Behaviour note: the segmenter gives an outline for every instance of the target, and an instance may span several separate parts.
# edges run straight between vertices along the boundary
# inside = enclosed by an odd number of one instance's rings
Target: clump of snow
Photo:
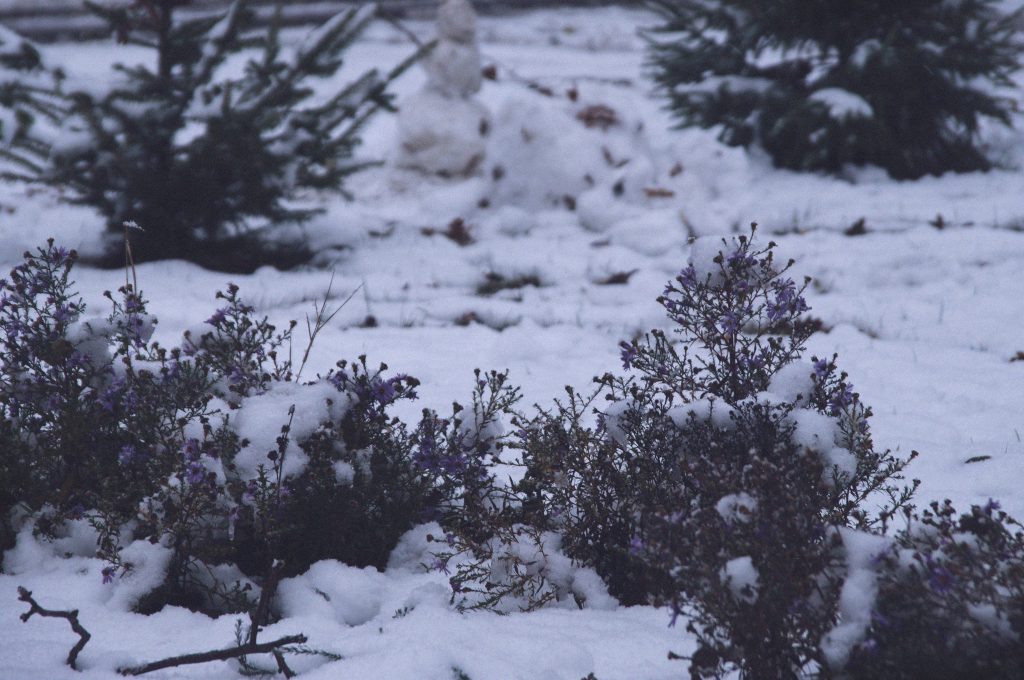
[[[517,97],[510,99],[499,109],[494,121],[494,131],[488,154],[493,184],[491,200],[494,205],[513,205],[532,211],[564,205],[566,196],[574,199],[592,186],[586,178],[590,174],[592,183],[598,179],[594,174],[606,172],[607,164],[602,154],[598,134],[581,126],[567,110],[554,101]]]
[[[628,445],[627,422],[631,410],[635,408],[634,403],[631,399],[623,399],[609,403],[603,410],[605,428],[612,440],[620,446],[625,447]]]
[[[753,518],[753,514],[757,511],[758,503],[754,498],[745,492],[726,495],[719,500],[716,505],[716,512],[728,523],[738,522],[749,523]]]
[[[891,541],[887,537],[842,527],[837,529],[841,538],[847,564],[847,574],[840,593],[839,604],[839,619],[835,627],[826,634],[821,643],[821,648],[830,667],[837,670],[844,667],[854,646],[863,640],[871,619],[871,614],[877,594],[877,579],[873,564],[874,558],[889,548]]]
[[[286,617],[316,617],[336,621],[349,626],[359,626],[375,618],[380,614],[387,577],[371,567],[361,569],[343,564],[335,560],[324,560],[314,564],[302,575],[282,580],[278,586],[277,601],[281,614]]]
[[[860,96],[840,88],[824,88],[814,92],[808,99],[824,104],[828,109],[830,116],[837,120],[860,117],[865,118],[873,118],[874,112],[870,104]]]
[[[414,527],[402,535],[389,557],[388,570],[423,571],[434,559],[433,554],[437,549],[437,545],[433,539],[440,540],[445,536],[445,532],[436,521]]]
[[[137,604],[140,599],[162,585],[165,581],[173,553],[172,549],[158,543],[152,543],[147,540],[135,540],[121,550],[120,557],[124,563],[130,565],[128,571],[115,577],[109,585],[109,598],[106,606],[118,611],[131,611]]]
[[[537,537],[525,527],[515,527],[515,538],[511,541],[494,538],[490,540],[487,582],[494,584],[510,583],[523,576],[535,579],[544,585],[544,592],[549,592],[554,596],[549,606],[568,609],[577,609],[583,606],[591,609],[612,610],[618,606],[618,602],[608,592],[604,583],[591,568],[579,566],[561,551],[561,536],[553,532],[544,532]],[[532,609],[537,604],[526,594],[505,596],[496,606],[498,611],[507,613]],[[473,605],[474,594],[467,599],[466,605]]]
[[[812,378],[815,369],[811,363],[803,360],[796,360],[782,367],[772,378],[769,384],[769,391],[788,403],[797,403],[801,397],[805,400],[814,390],[814,382]]]
[[[729,253],[728,247],[719,236],[704,236],[694,240],[691,244],[687,263],[692,266],[698,282],[708,281],[711,286],[720,285],[724,280],[722,266],[714,261],[720,254],[726,257]]]
[[[529,235],[537,226],[538,220],[535,215],[512,205],[504,205],[486,217],[481,226],[481,231],[485,234],[498,234],[510,237],[520,237]]]
[[[840,447],[836,447],[822,452],[822,459],[825,466],[823,473],[823,480],[831,487],[837,480],[850,479],[856,474],[857,466],[857,458],[847,449]]]
[[[730,427],[732,423],[733,408],[723,401],[708,397],[696,399],[688,403],[674,406],[668,410],[667,414],[678,428],[689,427],[692,419],[702,422],[710,421],[712,425],[720,429]]]
[[[245,398],[239,409],[232,414],[229,421],[234,430],[249,443],[237,455],[234,462],[242,479],[255,479],[259,465],[270,468],[267,453],[278,450],[277,438],[282,435],[282,427],[289,424],[289,409],[294,405],[294,413],[283,463],[283,476],[287,478],[301,474],[309,460],[297,443],[309,436],[325,421],[341,419],[349,406],[348,397],[339,391],[327,380],[307,385],[289,382],[274,382],[267,392]]]
[[[790,416],[795,425],[793,437],[795,443],[808,449],[820,452],[832,451],[836,444],[836,436],[838,432],[838,427],[836,422],[832,417],[814,410],[801,408],[793,411]]]
[[[722,582],[728,585],[735,597],[746,602],[755,602],[758,596],[757,590],[758,586],[759,574],[749,555],[729,560],[722,569],[720,576]]]
[[[48,559],[52,559],[56,555],[52,545],[44,545],[33,533],[34,523],[29,522],[17,533],[14,546],[3,554],[2,568],[4,573],[16,575],[33,571],[44,567]]]
[[[14,547],[4,553],[1,563],[4,572],[14,574],[30,572],[44,567],[47,562],[56,558],[73,556],[90,557],[96,554],[98,534],[86,518],[74,520],[67,520],[55,529],[55,535],[51,538],[35,535],[35,519],[26,519],[17,530]],[[16,528],[19,523],[13,523]]]
[[[486,140],[491,125],[489,112],[482,104],[470,99],[450,99],[435,91],[427,90],[411,96],[402,102],[402,114],[398,121],[400,144],[397,166],[422,170],[447,176],[457,176],[470,174],[477,170],[486,154]]]

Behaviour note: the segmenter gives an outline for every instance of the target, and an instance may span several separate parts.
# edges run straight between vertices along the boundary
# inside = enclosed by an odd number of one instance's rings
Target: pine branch
[[[27,622],[34,614],[43,617],[63,618],[68,621],[72,630],[80,636],[79,640],[69,652],[66,662],[72,669],[79,670],[77,666],[77,657],[91,638],[91,634],[79,622],[77,609],[68,611],[48,610],[41,607],[32,597],[32,593],[20,585],[18,588],[19,600],[30,605],[30,610],[20,615],[21,622]]]

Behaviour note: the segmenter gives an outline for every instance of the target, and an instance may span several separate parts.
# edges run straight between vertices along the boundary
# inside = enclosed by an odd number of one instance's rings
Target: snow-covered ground
[[[809,350],[822,356],[834,352],[873,411],[876,445],[921,454],[909,472],[922,480],[920,499],[949,498],[962,505],[998,497],[1007,511],[1024,517],[1024,361],[1010,361],[1024,346],[1024,114],[1014,130],[986,129],[986,141],[1007,170],[895,183],[876,171],[858,171],[842,179],[775,171],[764,157],[719,145],[712,131],[675,131],[643,74],[643,42],[635,30],[650,20],[642,11],[607,9],[541,11],[481,21],[483,63],[497,65],[498,81],[486,81],[480,98],[492,111],[495,128],[482,174],[465,181],[428,180],[386,165],[361,174],[350,183],[356,202],[323,197],[324,214],[301,229],[321,253],[317,269],[229,277],[175,261],[143,265],[137,275],[159,321],[158,338],[169,343],[216,308],[212,292],[232,279],[252,303],[278,321],[303,317],[335,272],[335,291],[361,290],[320,337],[311,361],[316,370],[363,353],[422,379],[421,398],[403,416],[468,397],[474,367],[510,370],[530,401],[543,402],[619,364],[617,342],[666,322],[654,299],[686,260],[689,236],[730,233],[755,220],[774,233],[781,255],[797,259],[797,272],[815,278],[808,300],[827,330],[812,337]],[[450,680],[460,670],[474,680],[577,680],[592,672],[602,680],[682,677],[686,663],[667,661],[667,652],[690,650],[682,625],[669,629],[667,613],[646,607],[600,611],[553,610],[510,616],[453,613],[446,605],[445,576],[398,567],[383,573],[323,563],[282,588],[282,609],[294,613],[272,627],[265,638],[302,631],[317,645],[345,657],[330,664],[309,657],[292,663],[307,678]],[[116,666],[234,643],[234,618],[213,620],[175,608],[147,617],[127,612],[132,583],[102,584],[100,561],[79,556],[63,560],[28,542],[5,557],[0,593],[0,678],[114,678]],[[103,224],[89,209],[65,207],[49,192],[0,185],[0,265],[6,270],[27,249],[53,235],[66,246],[94,252]],[[43,607],[78,609],[93,638],[79,659],[86,672],[77,675],[61,664],[74,639],[63,620],[18,621],[17,585],[34,590]],[[103,80],[109,63],[142,58],[130,48],[96,44],[50,46],[45,53],[77,79]],[[383,23],[353,50],[344,75],[400,60],[411,50],[404,37]],[[363,156],[387,159],[394,151],[395,119],[381,115],[366,132]],[[92,308],[103,308],[102,290],[118,286],[122,272],[79,269],[79,288]],[[161,671],[159,678],[234,678],[223,663]],[[618,120],[606,130],[585,127],[576,114],[595,104],[610,107]],[[457,217],[465,221],[475,242],[462,247],[440,234]],[[478,287],[498,277],[540,282],[484,295]],[[398,83],[399,96],[417,91],[424,77],[416,71]],[[56,551],[87,555],[87,539],[70,540]],[[862,218],[869,233],[852,238],[842,232]],[[410,25],[425,36],[430,26]]]

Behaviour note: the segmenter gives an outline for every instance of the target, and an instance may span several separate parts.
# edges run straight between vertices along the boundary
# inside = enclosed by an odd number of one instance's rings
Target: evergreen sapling
[[[1011,75],[1017,70],[1024,45],[1019,28],[1023,9],[1008,13],[997,0],[914,0],[909,2],[804,0],[765,3],[754,0],[652,0],[650,4],[664,22],[650,34],[650,64],[655,78],[680,126],[720,127],[720,139],[729,146],[760,146],[770,154],[776,166],[797,170],[839,172],[847,165],[878,165],[899,180],[952,171],[986,170],[994,165],[977,139],[983,117],[1010,125],[1013,101],[999,91],[1012,86]]]

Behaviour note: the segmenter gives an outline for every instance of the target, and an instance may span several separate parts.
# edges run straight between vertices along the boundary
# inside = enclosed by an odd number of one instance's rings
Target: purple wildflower
[[[133,445],[129,444],[122,447],[118,454],[118,460],[120,464],[125,465],[131,464],[138,454],[136,449]]]
[[[619,344],[621,350],[620,355],[624,370],[628,370],[632,369],[634,361],[637,355],[636,347],[630,343],[624,341]]]
[[[203,482],[206,478],[207,470],[203,464],[199,462],[192,462],[187,465],[186,472],[186,479],[190,485],[197,485]]]
[[[634,536],[631,540],[629,546],[629,553],[632,555],[637,555],[641,553],[645,550],[645,545],[642,539],[638,536]]]
[[[697,284],[696,270],[691,263],[681,272],[677,279],[684,289],[689,289],[695,287]]]
[[[928,555],[926,558],[926,565],[928,569],[928,578],[929,586],[938,593],[944,593],[949,591],[956,583],[956,577],[947,569]]]
[[[383,380],[375,378],[371,384],[370,390],[372,398],[379,402],[383,406],[390,404],[396,399],[397,391],[395,385],[395,379]]]
[[[728,311],[719,319],[719,327],[723,333],[728,336],[735,336],[739,329],[739,317],[732,311]]]
[[[838,413],[851,405],[854,401],[853,385],[843,383],[840,388],[833,396],[830,402],[830,406],[834,414]]]
[[[116,570],[116,568],[112,566],[107,566],[102,569],[102,582],[106,585],[112,583],[113,581]]]
[[[226,316],[229,310],[226,308],[221,308],[216,310],[212,316],[207,319],[205,323],[209,325],[216,326],[221,324],[226,320]]]

